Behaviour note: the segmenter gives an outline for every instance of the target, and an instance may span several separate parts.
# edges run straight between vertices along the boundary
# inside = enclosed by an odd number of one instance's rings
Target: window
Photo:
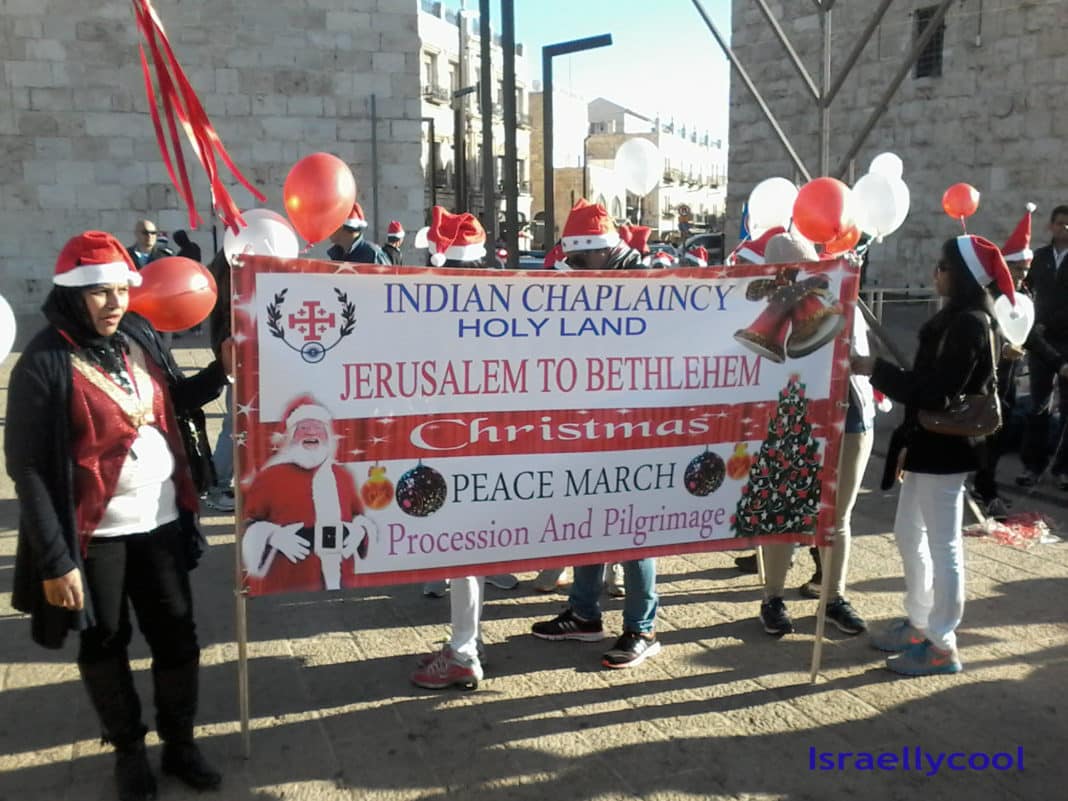
[[[459,75],[459,65],[455,62],[450,62],[449,69],[449,83],[450,91],[453,93],[457,92],[461,87]]]
[[[427,53],[424,57],[424,85],[427,87],[433,87],[438,84],[437,71],[437,54]]]
[[[522,87],[516,87],[516,108],[517,114],[521,115],[525,112],[524,91]]]
[[[945,24],[942,20],[931,38],[920,54],[914,68],[914,78],[933,77],[940,77],[942,73],[942,64]],[[914,40],[919,40],[928,24],[934,18],[937,7],[927,7],[916,10],[915,15]]]

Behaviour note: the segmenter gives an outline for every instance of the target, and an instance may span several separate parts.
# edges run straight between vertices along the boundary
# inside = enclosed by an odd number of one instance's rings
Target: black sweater
[[[19,502],[19,526],[12,603],[16,609],[31,614],[33,640],[46,647],[61,648],[68,630],[89,628],[95,620],[87,586],[85,610],[71,611],[46,603],[42,582],[83,566],[76,524],[70,425],[70,399],[73,376],[69,343],[50,325],[31,340],[11,371],[4,442],[6,468],[13,481]],[[170,376],[169,389],[172,403],[178,412],[199,407],[218,396],[227,381],[221,365],[217,360],[194,376],[183,378],[150,324],[136,313],[126,313],[119,329],[144,348],[146,354]],[[193,510],[181,510],[181,522],[188,537],[192,556],[199,538]]]
[[[1035,305],[1035,326],[1045,341],[1060,353],[1060,358],[1052,365],[1055,369],[1068,360],[1068,256],[1064,257],[1060,270],[1055,263],[1052,244],[1036,249],[1025,283],[1033,297]]]
[[[947,474],[972,471],[978,467],[976,448],[981,440],[932,433],[920,426],[916,417],[920,410],[945,411],[961,394],[987,394],[996,391],[990,343],[992,321],[985,310],[962,308],[951,303],[924,324],[919,333],[919,343],[912,370],[906,370],[877,358],[871,382],[874,388],[906,406],[904,421],[892,435],[882,487],[887,490],[894,482],[898,456],[902,448],[907,448],[903,469],[918,473]]]

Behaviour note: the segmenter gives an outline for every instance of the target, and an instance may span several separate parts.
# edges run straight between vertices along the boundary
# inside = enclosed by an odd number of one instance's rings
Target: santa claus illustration
[[[365,516],[354,477],[336,458],[337,441],[330,412],[308,394],[291,400],[284,414],[285,429],[279,449],[258,472],[244,498],[245,530],[242,539],[242,554],[251,594],[297,591],[334,590],[355,585],[356,558],[365,558],[375,523]]]

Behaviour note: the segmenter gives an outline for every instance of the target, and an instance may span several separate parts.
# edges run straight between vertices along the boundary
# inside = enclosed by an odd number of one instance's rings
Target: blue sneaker
[[[910,646],[907,650],[887,657],[886,665],[889,670],[902,675],[915,676],[954,674],[963,671],[957,650],[944,651],[936,647],[927,639],[920,643]]]
[[[911,625],[908,619],[902,618],[891,622],[885,630],[871,634],[870,640],[871,646],[881,651],[892,652],[904,651],[913,646],[924,642],[925,638],[922,633]]]

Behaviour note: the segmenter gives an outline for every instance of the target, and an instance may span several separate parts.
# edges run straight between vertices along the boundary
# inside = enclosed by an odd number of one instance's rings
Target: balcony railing
[[[448,89],[443,86],[437,84],[423,87],[423,95],[426,100],[439,104],[447,104],[450,99],[450,93]]]

